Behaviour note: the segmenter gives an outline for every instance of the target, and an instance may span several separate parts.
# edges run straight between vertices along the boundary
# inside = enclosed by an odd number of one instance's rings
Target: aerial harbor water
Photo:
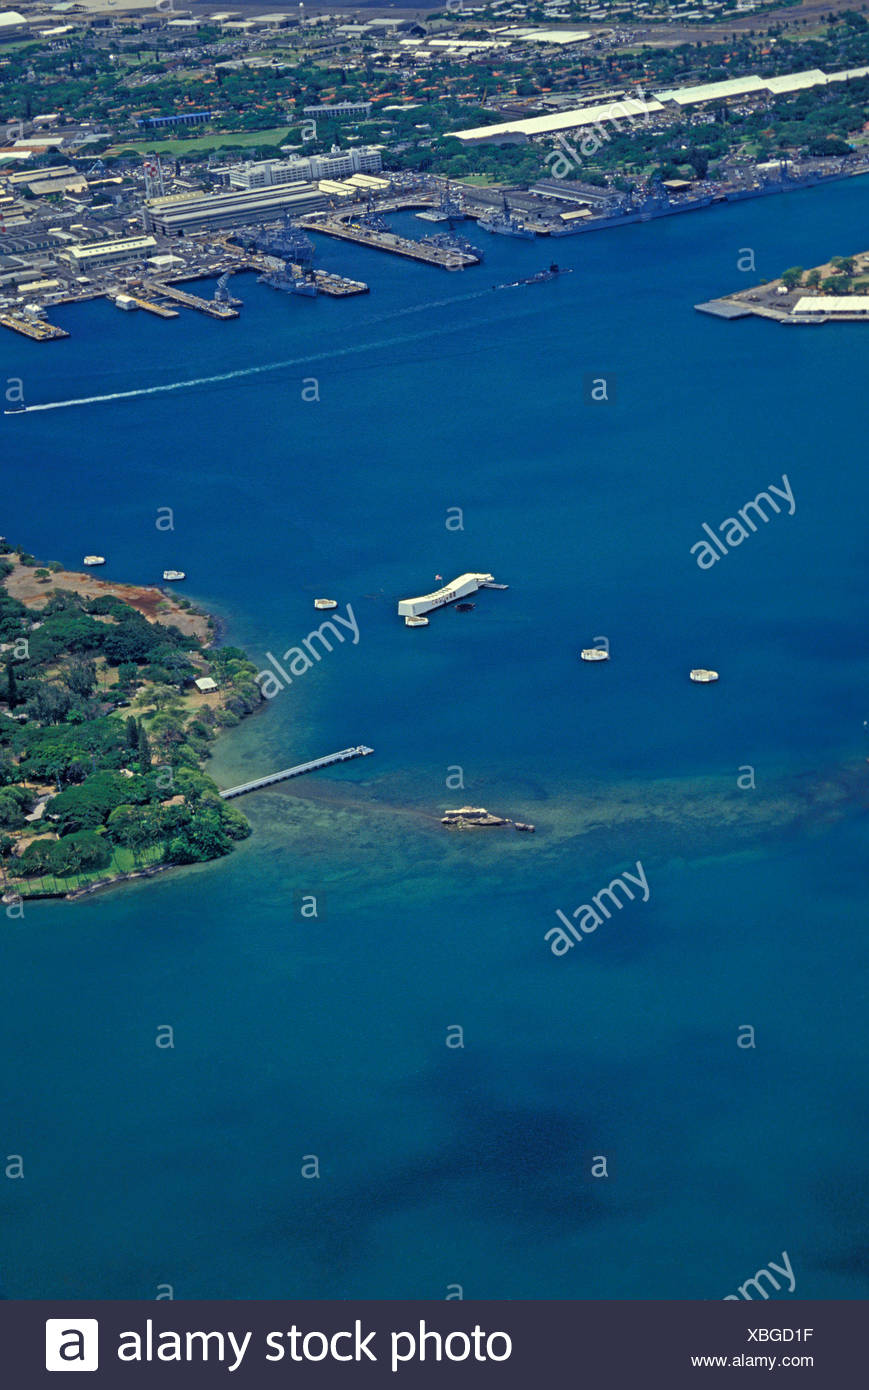
[[[20,1298],[199,1298],[444,1298],[458,1284],[467,1298],[722,1299],[773,1252],[787,1251],[798,1298],[863,1298],[869,1225],[865,1011],[849,985],[862,961],[869,780],[865,424],[869,340],[857,323],[802,335],[751,319],[722,323],[692,309],[738,285],[740,252],[753,249],[757,280],[864,245],[869,183],[861,179],[579,238],[570,244],[571,274],[505,296],[490,287],[534,275],[549,258],[537,242],[486,236],[486,262],[455,275],[346,242],[318,240],[322,264],[372,289],[348,300],[279,296],[249,275],[233,281],[240,317],[122,315],[103,300],[52,311],[71,338],[51,345],[0,337],[2,376],[22,381],[28,412],[4,417],[3,531],[45,560],[104,555],[103,578],[147,583],[180,564],[185,588],[263,668],[310,632],[317,594],[351,605],[359,629],[219,742],[210,769],[223,789],[341,750],[375,750],[244,797],[254,833],[227,858],[73,902],[29,902],[22,920],[4,922],[0,1036],[20,1060],[7,1081],[3,1152],[23,1155],[25,1181],[3,1183],[2,1292]],[[699,537],[786,474],[793,503],[703,570],[691,552]],[[440,607],[421,631],[407,632],[395,604],[461,574],[493,575],[507,592],[476,591],[473,612]],[[545,934],[627,870],[646,885],[558,959]],[[536,826],[533,836],[441,825],[445,810],[466,805]],[[400,236],[420,235],[405,213],[390,223]],[[692,684],[688,672],[710,668],[719,681]]]

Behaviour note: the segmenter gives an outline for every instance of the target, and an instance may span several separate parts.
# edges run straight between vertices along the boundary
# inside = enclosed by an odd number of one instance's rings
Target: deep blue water
[[[714,322],[691,306],[745,283],[736,263],[752,248],[759,278],[864,247],[869,184],[863,181],[537,246],[484,235],[486,264],[457,276],[323,241],[320,262],[370,282],[371,296],[341,303],[285,298],[245,277],[238,322],[124,315],[102,302],[52,312],[73,337],[50,346],[0,339],[0,376],[22,378],[28,404],[105,396],[230,373],[231,380],[4,418],[3,531],[41,556],[76,566],[89,550],[108,555],[105,577],[146,582],[173,566],[259,662],[311,631],[315,593],[352,603],[360,631],[220,743],[212,768],[222,784],[362,741],[376,756],[247,801],[256,834],[225,861],[71,904],[33,904],[3,931],[0,1032],[8,1072],[1,1152],[23,1154],[26,1179],[3,1181],[1,1285],[10,1297],[152,1298],[168,1282],[178,1298],[444,1297],[451,1283],[473,1298],[721,1298],[787,1250],[801,1298],[865,1297],[869,1240],[865,966],[867,693],[865,408],[869,342],[861,325],[791,331],[763,321]],[[543,933],[639,859],[651,890],[560,959]],[[393,603],[466,569],[490,570],[511,589],[480,594],[472,614],[437,613],[428,629],[405,631]],[[704,573],[689,547],[786,473],[796,502]],[[450,835],[436,823],[444,808],[467,802],[536,823],[537,834]],[[549,285],[492,293],[491,284],[539,269],[553,254],[575,272]],[[576,651],[600,635],[611,642],[609,666],[579,666]],[[721,670],[718,686],[694,687],[685,678],[695,664]],[[589,379],[607,379],[609,403],[586,400]],[[319,897],[317,922],[298,916],[303,893]],[[174,1026],[174,1051],[154,1046],[161,1024]],[[736,1047],[741,1025],[756,1028],[755,1049]],[[757,790],[738,790],[739,769],[752,766]],[[607,1155],[609,1178],[590,1177],[593,1156]],[[302,1178],[303,1157],[315,1153],[321,1177]],[[174,509],[174,532],[154,526],[163,507]],[[464,1049],[444,1045],[454,1024],[464,1028]],[[448,508],[462,508],[463,530],[447,530]]]

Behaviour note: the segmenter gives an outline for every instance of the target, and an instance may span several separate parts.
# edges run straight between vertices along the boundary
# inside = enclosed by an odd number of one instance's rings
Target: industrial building
[[[74,173],[54,178],[40,178],[34,177],[26,186],[35,197],[41,197],[67,193],[77,195],[85,195],[88,191],[88,182],[84,175]]]
[[[734,100],[766,99],[819,86],[867,77],[869,68],[862,67],[829,74],[817,69],[763,79],[753,75],[723,81],[661,91],[644,100],[626,96],[620,100],[600,105],[561,111],[550,115],[515,120],[451,133],[467,143],[521,141],[544,135],[600,124],[627,122],[707,103]]]
[[[634,121],[665,111],[661,101],[625,97],[621,100],[537,117],[520,119],[489,126],[451,133],[464,142],[489,142],[522,141],[533,137],[592,126]]]
[[[869,315],[869,296],[861,295],[845,295],[843,296],[803,296],[795,303],[793,314],[846,315]]]
[[[129,260],[141,260],[156,249],[156,242],[153,236],[145,235],[117,240],[74,245],[58,252],[59,257],[69,261],[71,265],[77,268],[90,268],[109,265]]]
[[[10,10],[0,13],[0,40],[20,38],[27,28],[27,19],[17,11]]]
[[[320,191],[331,201],[336,199],[341,200],[352,201],[359,196],[359,189],[348,181],[321,180],[319,184]]]
[[[378,177],[364,173],[356,173],[346,180],[347,184],[365,194],[382,194],[387,192],[391,186],[389,178]]]
[[[529,188],[529,194],[537,197],[595,208],[599,211],[605,211],[616,205],[619,201],[618,194],[608,187],[600,187],[566,179],[542,179]]]
[[[13,189],[22,185],[27,185],[35,179],[43,180],[56,179],[67,176],[73,179],[79,177],[77,170],[69,164],[33,169],[22,170],[11,173],[5,173],[1,176],[3,181]]]
[[[244,192],[222,192],[214,194],[175,195],[151,199],[144,204],[147,230],[156,230],[166,236],[179,236],[204,229],[225,228],[280,219],[285,213],[297,216],[327,208],[329,199],[311,183],[300,182]]]

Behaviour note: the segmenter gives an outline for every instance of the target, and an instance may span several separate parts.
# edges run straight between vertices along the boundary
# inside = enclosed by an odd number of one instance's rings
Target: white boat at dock
[[[323,598],[318,598],[314,600],[314,605],[315,609],[323,611],[326,610],[335,610],[338,606],[338,601],[333,599]]]
[[[164,570],[162,576],[164,581],[180,581],[186,579],[186,574],[184,571],[176,570]]]
[[[713,670],[702,668],[695,668],[690,671],[689,676],[690,680],[695,683],[712,683],[719,680],[719,673]]]
[[[419,627],[429,625],[429,617],[408,615],[409,616],[405,616],[405,627]]]
[[[103,566],[106,562],[105,557],[97,555],[86,555],[83,559],[83,565],[89,567]]]

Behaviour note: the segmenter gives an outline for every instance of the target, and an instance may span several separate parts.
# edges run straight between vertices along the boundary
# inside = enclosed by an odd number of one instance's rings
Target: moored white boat
[[[101,566],[106,563],[105,557],[97,555],[86,555],[83,559],[83,565],[90,567]]]
[[[178,581],[186,579],[186,573],[179,570],[173,570],[164,570],[162,576],[164,581]]]
[[[594,647],[582,649],[580,653],[580,660],[587,662],[599,662],[609,660],[609,650]]]
[[[314,608],[320,610],[332,610],[338,607],[338,601],[333,599],[321,598],[314,599]]]
[[[429,617],[408,615],[409,616],[405,616],[405,627],[419,627],[429,625]]]
[[[718,681],[719,677],[719,673],[713,670],[702,668],[695,668],[690,671],[689,676],[690,680],[695,683],[712,683]]]

